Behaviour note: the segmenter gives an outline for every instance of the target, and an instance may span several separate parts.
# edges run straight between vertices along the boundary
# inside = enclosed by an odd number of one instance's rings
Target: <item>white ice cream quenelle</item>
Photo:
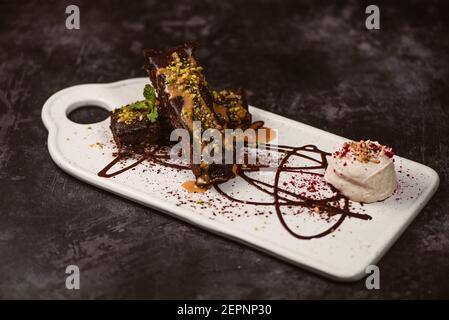
[[[397,180],[394,165],[392,149],[375,142],[363,140],[359,142],[348,142],[344,143],[342,148],[334,152],[328,159],[328,166],[325,173],[324,178],[326,182],[332,185],[350,200],[365,203],[369,203],[386,199],[393,194],[397,186]]]

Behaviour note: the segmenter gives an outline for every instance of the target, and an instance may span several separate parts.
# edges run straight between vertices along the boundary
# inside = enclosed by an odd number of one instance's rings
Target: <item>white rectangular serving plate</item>
[[[180,187],[184,181],[194,179],[191,172],[165,168],[156,164],[144,163],[113,178],[101,178],[96,174],[113,159],[114,147],[108,119],[98,123],[84,125],[71,122],[66,116],[76,108],[88,105],[99,105],[108,110],[141,99],[144,85],[150,82],[145,78],[137,78],[106,84],[87,84],[74,86],[57,92],[48,99],[42,108],[42,119],[49,132],[48,141],[49,152],[56,164],[68,173],[86,182],[139,203],[166,213],[212,232],[240,242],[327,277],[344,281],[355,281],[365,276],[366,267],[377,262],[393,244],[438,189],[439,177],[434,170],[421,164],[395,156],[395,162],[399,183],[397,194],[382,202],[363,205],[364,212],[374,218],[368,221],[347,217],[336,231],[325,237],[308,240],[295,239],[282,226],[275,214],[263,214],[273,210],[269,206],[259,207],[245,204],[227,207],[231,203],[212,189],[204,194],[187,193]],[[254,107],[249,107],[254,119],[265,121],[266,126],[278,130],[278,144],[283,145],[299,146],[313,144],[326,151],[331,151],[347,139],[335,135]],[[298,226],[304,233],[325,227],[325,222],[309,214],[299,214],[288,218],[289,224]],[[246,196],[254,194],[254,198],[264,199],[270,196],[249,190],[243,181],[239,178],[223,185],[230,190],[236,190]],[[156,169],[162,169],[163,174],[157,174]]]

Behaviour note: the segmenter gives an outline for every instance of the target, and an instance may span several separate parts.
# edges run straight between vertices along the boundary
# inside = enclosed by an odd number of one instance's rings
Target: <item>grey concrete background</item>
[[[449,236],[448,163],[449,141],[449,44],[448,3],[443,1],[374,1],[381,7],[381,31],[367,31],[364,27],[366,3],[354,1],[188,1],[73,1],[81,8],[81,30],[65,30],[65,6],[71,3],[62,1],[0,1],[0,298],[375,298],[449,298]],[[156,212],[85,184],[65,174],[51,160],[46,147],[47,133],[40,120],[40,111],[45,100],[56,91],[72,85],[91,82],[109,82],[143,75],[141,51],[144,47],[166,47],[196,38],[202,45],[199,56],[206,69],[209,82],[218,87],[247,87],[252,104],[328,131],[354,139],[370,137],[394,146],[397,154],[433,167],[441,176],[441,185],[436,195],[400,239],[381,261],[381,291],[367,291],[363,281],[350,284],[332,282],[248,248],[195,228]],[[65,290],[65,266],[76,263],[81,269],[81,291]]]

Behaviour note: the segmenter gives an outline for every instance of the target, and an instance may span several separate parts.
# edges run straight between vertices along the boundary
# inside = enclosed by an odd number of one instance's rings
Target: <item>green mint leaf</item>
[[[152,123],[156,122],[158,117],[158,111],[157,107],[153,107],[151,111],[147,115],[148,120]]]
[[[149,105],[144,101],[136,101],[138,102],[131,103],[129,106],[130,109],[136,111],[145,111],[149,109]]]
[[[154,89],[151,85],[147,84],[146,84],[144,88],[143,95],[145,98],[147,100],[153,104],[155,102],[156,98],[155,90]]]

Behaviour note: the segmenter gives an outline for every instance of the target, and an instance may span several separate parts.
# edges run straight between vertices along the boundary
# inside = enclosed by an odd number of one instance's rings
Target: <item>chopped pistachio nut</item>
[[[365,163],[370,162],[376,163],[380,163],[379,157],[383,157],[385,155],[390,158],[394,157],[393,156],[393,152],[391,148],[383,145],[378,144],[377,142],[373,142],[369,140],[361,140],[358,142],[353,141],[344,143],[342,149],[337,151],[335,154],[336,157],[341,158],[347,156],[350,152],[357,161]]]
[[[242,99],[241,95],[229,90],[222,90],[218,92],[213,90],[214,101],[218,104],[225,107],[230,113],[229,117],[235,120],[238,120],[246,114],[246,110],[242,106]]]
[[[128,125],[132,123],[135,120],[143,120],[147,113],[147,111],[140,111],[132,110],[129,106],[129,104],[118,109],[118,116],[117,114],[118,119],[117,122],[123,122]]]
[[[241,96],[234,93],[234,92],[227,90],[223,90],[219,92],[213,90],[213,96],[215,101],[220,104],[227,108],[230,111],[234,112],[238,111],[241,107]]]
[[[145,85],[144,89],[143,94],[146,100],[139,101],[123,106],[118,109],[114,109],[112,112],[115,116],[117,112],[117,118],[118,116],[117,122],[123,122],[128,125],[136,120],[141,121],[145,119],[145,118],[152,123],[156,122],[158,117],[158,109],[157,107],[158,103],[155,95],[154,88],[149,85]]]
[[[211,128],[216,128],[217,126],[211,110],[207,108],[204,101],[201,96],[200,88],[201,84],[206,85],[207,84],[201,72],[204,69],[200,66],[197,66],[195,60],[186,58],[181,58],[175,51],[172,55],[172,60],[170,64],[166,69],[169,71],[166,78],[166,84],[174,86],[192,99],[193,103],[193,112],[189,112],[187,111],[183,112],[183,116],[193,120],[201,121],[202,125],[204,129]]]

